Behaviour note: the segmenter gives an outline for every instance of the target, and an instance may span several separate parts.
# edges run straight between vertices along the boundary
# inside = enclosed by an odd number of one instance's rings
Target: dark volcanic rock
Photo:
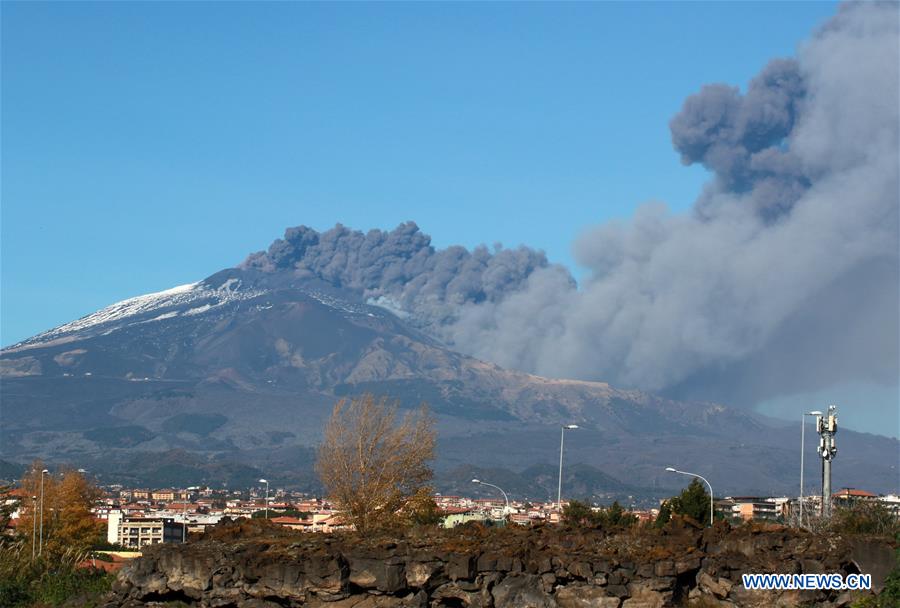
[[[894,564],[895,542],[874,538],[827,538],[778,526],[732,528],[725,524],[687,534],[669,534],[655,530],[638,530],[612,535],[596,530],[580,531],[575,545],[570,531],[546,528],[487,531],[478,527],[411,535],[388,542],[362,539],[350,534],[330,537],[291,533],[263,524],[248,525],[239,520],[215,528],[206,537],[186,545],[158,545],[121,571],[104,608],[123,608],[176,600],[201,608],[227,607],[433,608],[457,606],[482,608],[658,608],[693,603],[710,606],[846,606],[866,594],[833,591],[747,591],[741,586],[742,573],[858,572],[858,563],[870,568],[876,590],[883,584],[885,575]]]

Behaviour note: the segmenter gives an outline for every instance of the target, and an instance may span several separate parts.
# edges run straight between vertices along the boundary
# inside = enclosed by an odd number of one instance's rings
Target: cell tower
[[[836,405],[829,405],[827,416],[817,416],[817,431],[820,437],[818,454],[822,460],[822,491],[821,512],[822,518],[830,518],[832,509],[831,470],[831,462],[835,457],[837,451],[834,438],[837,431]]]

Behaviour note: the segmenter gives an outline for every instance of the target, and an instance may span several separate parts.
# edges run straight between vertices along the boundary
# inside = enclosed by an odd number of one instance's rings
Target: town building
[[[107,538],[108,542],[126,547],[139,547],[166,542],[182,542],[186,533],[182,523],[176,523],[173,518],[163,517],[127,517],[120,511],[111,511],[108,516],[107,523]]]
[[[900,518],[900,495],[888,494],[878,498],[896,518]]]
[[[843,488],[832,494],[832,498],[833,504],[843,506],[848,506],[860,501],[870,501],[875,500],[879,497],[877,495],[867,491],[854,488]]]
[[[715,510],[727,518],[734,519],[740,519],[744,521],[757,520],[776,520],[787,517],[790,510],[790,499],[786,497],[748,497],[729,497],[716,501]]]
[[[444,516],[442,524],[443,528],[452,528],[470,521],[487,521],[487,516],[482,512],[476,511],[475,509],[466,507],[448,507],[443,510]]]
[[[154,490],[151,494],[151,499],[155,501],[164,502],[169,502],[175,500],[176,494],[174,490],[170,489],[164,489],[162,490]]]

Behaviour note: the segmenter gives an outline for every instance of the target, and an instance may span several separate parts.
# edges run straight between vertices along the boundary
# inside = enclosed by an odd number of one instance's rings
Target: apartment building
[[[784,497],[727,497],[716,501],[716,511],[734,519],[740,518],[745,521],[754,520],[774,520],[788,516],[791,499]]]
[[[175,490],[169,489],[162,489],[160,490],[154,490],[151,494],[152,500],[156,501],[165,502],[169,502],[175,500],[176,494]]]
[[[148,545],[166,542],[182,542],[184,533],[182,524],[169,517],[127,517],[120,511],[113,511],[108,514],[107,525],[107,538],[108,542],[128,547],[142,547]]]

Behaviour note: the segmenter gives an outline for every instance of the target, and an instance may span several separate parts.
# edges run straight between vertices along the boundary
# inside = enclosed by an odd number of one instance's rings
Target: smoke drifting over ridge
[[[741,403],[853,381],[896,385],[900,363],[898,315],[900,144],[898,61],[900,51],[897,4],[848,4],[804,45],[795,59],[775,59],[742,91],[717,83],[688,98],[670,124],[674,146],[686,164],[701,163],[714,174],[689,215],[670,214],[662,204],[644,204],[629,223],[608,223],[585,232],[575,244],[576,259],[591,272],[579,287],[564,268],[549,264],[543,254],[527,248],[501,250],[450,248],[438,252],[412,222],[390,232],[355,232],[339,227],[321,234],[304,227],[290,230],[266,252],[252,255],[244,265],[267,270],[290,267],[301,276],[316,276],[359,291],[366,299],[396,309],[459,350],[505,366],[550,376],[603,380],[621,385]]]
[[[370,303],[382,306],[411,319],[420,326],[444,337],[444,330],[456,322],[460,309],[468,305],[495,306],[512,293],[524,289],[529,277],[538,269],[557,275],[568,290],[575,289],[575,282],[563,267],[549,264],[544,253],[525,247],[513,249],[478,247],[471,252],[459,245],[436,251],[430,244],[430,237],[422,233],[414,222],[406,222],[390,232],[371,230],[365,234],[339,225],[323,234],[304,226],[287,229],[284,238],[274,242],[267,251],[251,255],[242,266],[271,272],[291,268],[297,277],[322,279],[336,286],[357,291]]]

